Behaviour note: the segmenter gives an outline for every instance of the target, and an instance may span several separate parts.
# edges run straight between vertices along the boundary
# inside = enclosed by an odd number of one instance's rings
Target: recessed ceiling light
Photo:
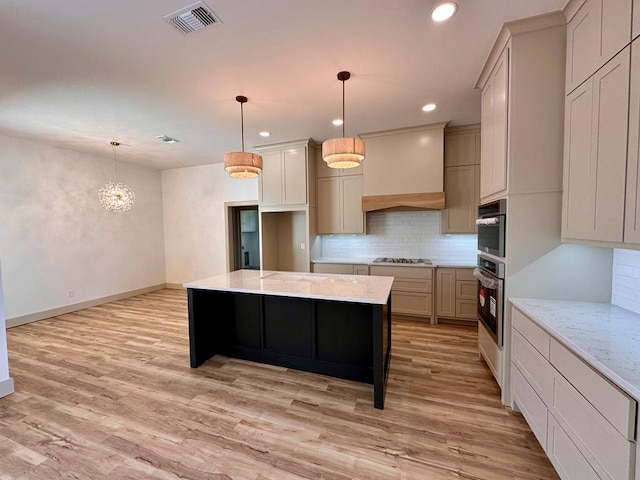
[[[422,108],[423,111],[428,112],[435,110],[437,107],[437,105],[433,103],[431,103],[424,105]]]
[[[454,2],[444,2],[440,4],[433,10],[431,15],[433,20],[437,22],[441,22],[447,20],[453,16],[456,12],[457,8],[457,4]]]
[[[270,136],[270,132],[266,131],[263,131],[259,132],[259,135],[263,137],[268,137]]]
[[[332,123],[333,125],[338,126],[342,125],[345,122],[341,119],[336,119],[332,121]]]
[[[179,142],[180,141],[176,139],[168,136],[166,135],[161,135],[154,137],[158,139],[159,139],[166,143],[171,143],[171,144]]]

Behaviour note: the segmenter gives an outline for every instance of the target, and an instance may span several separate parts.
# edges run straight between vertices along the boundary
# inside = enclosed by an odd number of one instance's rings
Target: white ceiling
[[[340,70],[349,70],[353,76],[346,83],[346,135],[448,121],[450,126],[480,122],[480,94],[473,86],[503,22],[561,9],[566,0],[458,0],[458,13],[447,23],[435,24],[429,14],[439,0],[204,0],[223,23],[185,36],[164,21],[163,16],[190,5],[196,0],[0,0],[0,132],[13,136],[25,137],[57,146],[111,156],[110,140],[122,142],[117,159],[161,169],[222,162],[224,153],[241,149],[240,108],[235,95],[246,95],[250,101],[244,106],[245,150],[252,151],[255,145],[312,137],[318,141],[341,135],[341,127],[332,126],[331,120],[341,116],[343,84],[335,77]],[[436,111],[426,114],[420,108],[429,101],[439,104]],[[153,137],[164,134],[181,140],[169,145]],[[263,129],[273,133],[267,140],[257,134]]]

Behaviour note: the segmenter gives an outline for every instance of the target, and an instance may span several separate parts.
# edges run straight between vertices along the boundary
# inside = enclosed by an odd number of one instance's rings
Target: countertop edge
[[[447,261],[443,260],[432,260],[432,264],[420,264],[398,263],[388,263],[374,262],[373,259],[357,258],[353,259],[345,258],[336,258],[329,257],[325,258],[312,259],[310,263],[325,264],[348,264],[357,265],[380,266],[397,266],[402,267],[425,268],[473,268],[477,267],[477,262],[468,262],[464,261],[460,262],[451,260]]]
[[[538,326],[590,366],[596,370],[611,382],[623,390],[637,401],[640,402],[640,388],[630,383],[591,354],[556,330],[546,322],[537,318],[538,313],[532,311],[523,304],[521,300],[539,300],[543,301],[545,299],[531,299],[519,297],[510,297],[508,300],[511,304],[523,313]],[[593,305],[608,305],[606,304],[593,302]],[[591,302],[578,302],[587,305]]]

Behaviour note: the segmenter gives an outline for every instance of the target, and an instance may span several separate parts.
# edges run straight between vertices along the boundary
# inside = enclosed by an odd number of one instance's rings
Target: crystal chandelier
[[[109,182],[99,190],[98,194],[100,203],[105,210],[112,212],[119,213],[127,211],[131,209],[135,202],[135,194],[126,184],[119,182]],[[116,147],[121,144],[118,142],[112,141],[111,143],[114,154],[115,173],[117,177],[117,168]]]
[[[224,155],[224,167],[231,177],[236,178],[255,178],[262,170],[263,164],[263,160],[260,155],[244,151],[244,134],[243,111],[243,104],[247,102],[247,97],[243,96],[236,96],[236,101],[240,103],[241,109],[242,148],[242,152],[231,152]]]
[[[350,72],[346,71],[342,71],[338,73],[337,77],[342,83],[342,137],[326,140],[322,145],[322,157],[329,167],[342,169],[358,167],[365,157],[365,147],[364,142],[361,138],[353,137],[345,137],[345,81],[350,78]]]

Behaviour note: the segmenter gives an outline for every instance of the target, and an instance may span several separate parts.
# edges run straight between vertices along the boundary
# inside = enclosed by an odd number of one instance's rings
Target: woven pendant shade
[[[263,161],[262,157],[259,155],[247,152],[231,152],[224,155],[224,167],[231,177],[236,178],[254,178],[262,171]]]
[[[343,138],[327,139],[322,145],[322,157],[329,167],[334,168],[342,168],[342,169],[358,167],[365,157],[365,148],[364,141],[359,138]]]

